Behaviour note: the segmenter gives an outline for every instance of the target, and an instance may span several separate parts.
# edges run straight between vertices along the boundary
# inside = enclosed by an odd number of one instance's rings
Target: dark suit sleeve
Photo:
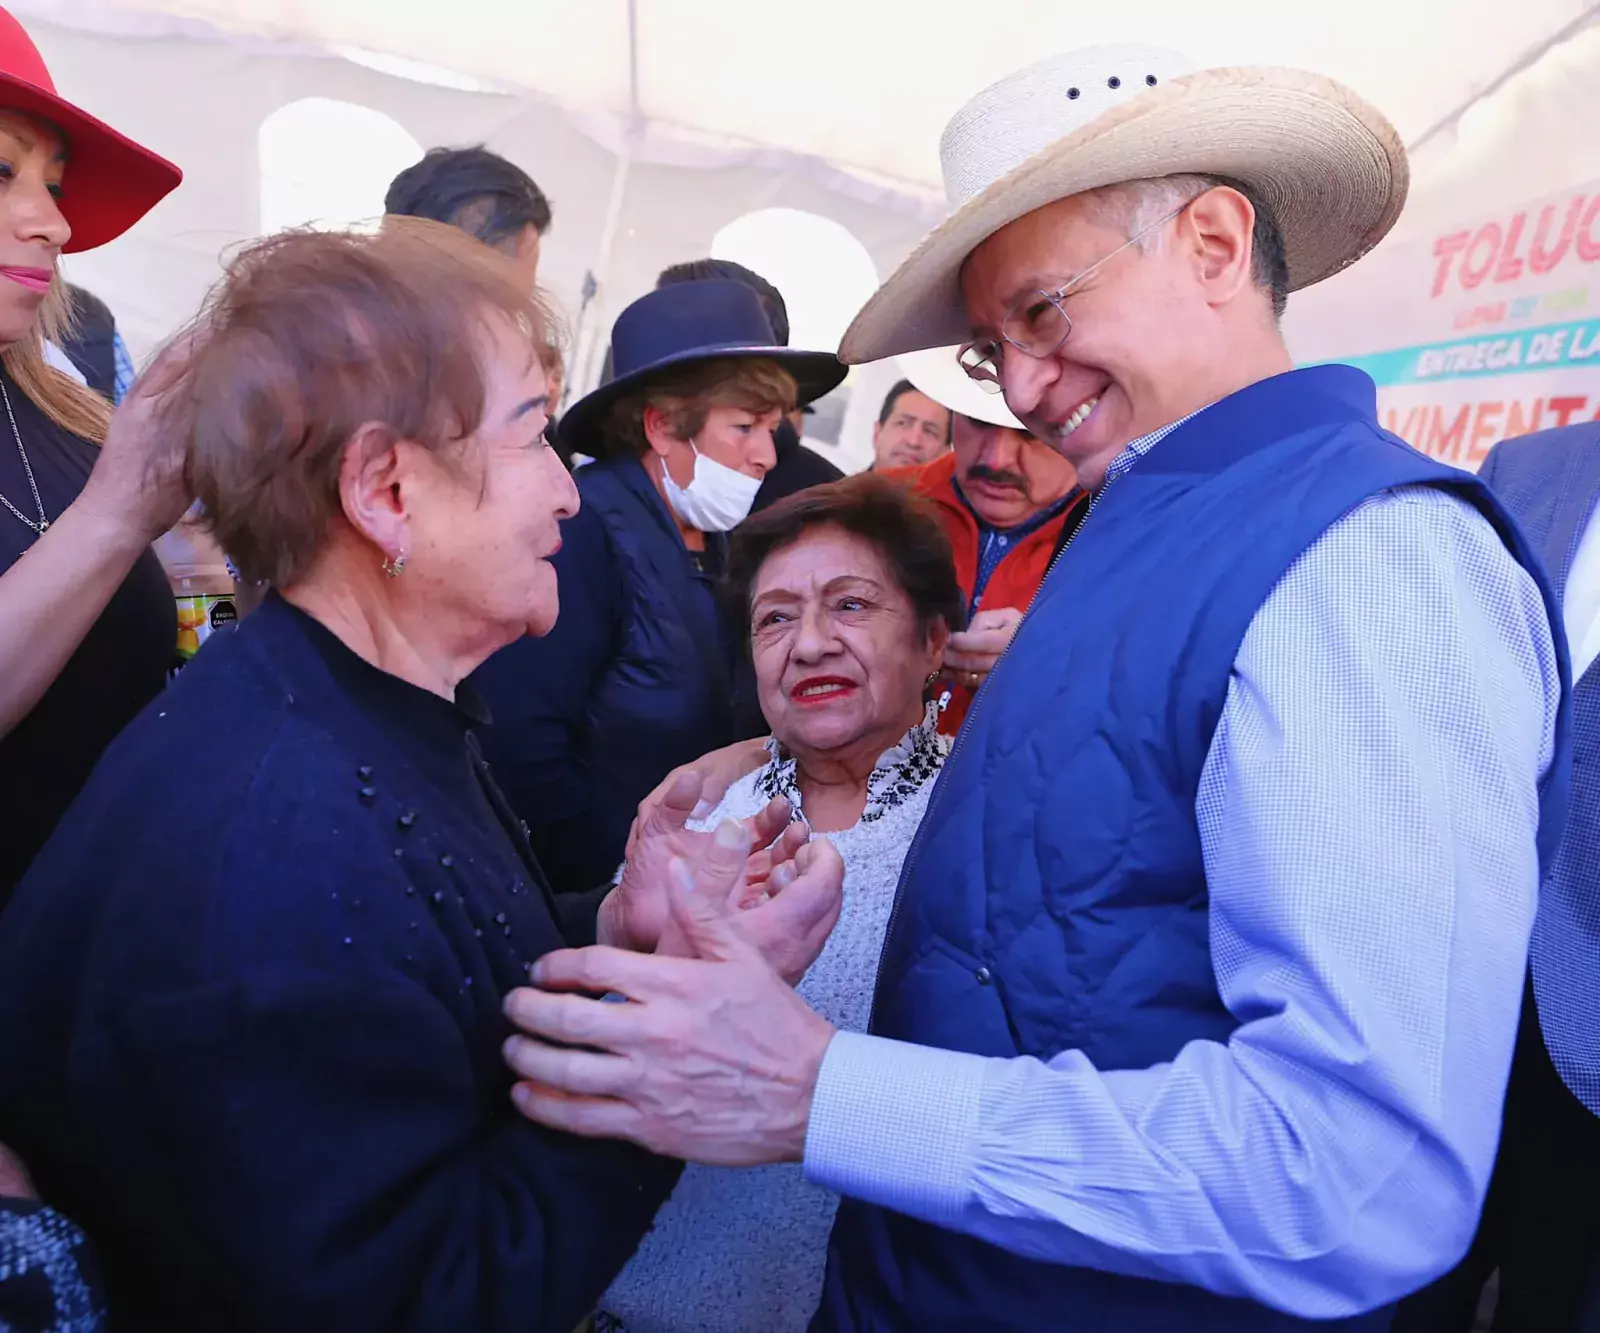
[[[496,781],[519,817],[535,828],[581,818],[590,802],[584,741],[589,699],[612,653],[622,593],[620,569],[601,520],[586,508],[562,525],[563,546],[554,559],[561,607],[554,628],[543,638],[527,637],[502,649],[480,667],[471,680],[487,702],[492,721],[481,735]]]
[[[143,1222],[152,1255],[177,1254],[195,1287],[191,1309],[207,1311],[211,1326],[246,1333],[307,1329],[432,1333],[571,1333],[627,1259],[677,1175],[673,1165],[620,1145],[556,1135],[524,1121],[510,1105],[485,1117],[468,1048],[444,1002],[408,979],[261,969],[206,987],[149,1000],[125,1012],[74,1060],[96,1072],[83,1090],[110,1113],[95,1118],[95,1141],[80,1146],[120,1165],[124,1197],[162,1199]]]

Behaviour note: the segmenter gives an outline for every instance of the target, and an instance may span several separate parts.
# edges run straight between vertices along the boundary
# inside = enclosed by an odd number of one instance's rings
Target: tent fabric
[[[1181,49],[1200,63],[1279,63],[1311,68],[1343,80],[1386,112],[1407,140],[1432,135],[1416,158],[1411,201],[1391,245],[1517,200],[1538,198],[1600,177],[1592,136],[1577,133],[1598,93],[1595,5],[1581,0],[1410,0],[1348,0],[1335,8],[1240,0],[1206,8],[1175,0],[1098,7],[1025,0],[992,7],[944,0],[821,0],[787,8],[722,0],[455,0],[451,5],[392,0],[11,0],[67,96],[184,167],[186,184],[119,242],[68,260],[68,275],[110,303],[137,358],[191,315],[218,272],[218,256],[261,230],[260,127],[275,111],[307,97],[354,103],[388,115],[421,147],[482,141],[526,167],[552,199],[556,223],[545,244],[542,277],[577,326],[570,388],[578,393],[597,376],[605,328],[666,264],[707,254],[719,229],[756,208],[795,208],[833,219],[861,241],[880,276],[889,272],[943,213],[936,148],[944,120],[974,91],[1038,55],[1106,41],[1150,41]],[[841,464],[863,461],[879,398],[898,370],[889,364],[852,373]],[[1321,287],[1291,303],[1290,335],[1328,350],[1339,338]],[[1369,290],[1358,285],[1370,259],[1326,286],[1327,292]],[[591,271],[599,288],[586,308],[581,293]]]

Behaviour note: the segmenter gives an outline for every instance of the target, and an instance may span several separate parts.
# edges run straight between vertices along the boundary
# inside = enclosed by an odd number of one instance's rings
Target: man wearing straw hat
[[[976,691],[1008,645],[1049,568],[1074,531],[1073,520],[1085,502],[1070,461],[1028,433],[998,395],[985,393],[962,370],[952,347],[910,353],[898,359],[911,386],[951,414],[952,449],[930,463],[890,472],[932,506],[951,545],[958,579],[968,602],[969,621],[965,629],[951,636],[938,693],[941,733],[957,735]]]
[[[840,355],[854,362],[966,340],[963,365],[1075,465],[1092,503],[972,710],[906,864],[879,972],[871,1034],[835,1034],[741,944],[723,895],[740,896],[741,836],[724,829],[674,902],[692,960],[591,951],[547,956],[507,1009],[525,1033],[508,1044],[524,1112],[544,1123],[713,1163],[803,1160],[808,1178],[843,1195],[816,1329],[1254,1330],[1386,1328],[1393,1302],[1452,1266],[1470,1242],[1494,1157],[1539,878],[1559,838],[1568,777],[1565,653],[1549,629],[1559,614],[1533,553],[1484,485],[1415,453],[1377,425],[1372,382],[1349,367],[1293,368],[1276,323],[1285,295],[1353,264],[1399,215],[1408,175],[1398,135],[1376,110],[1322,77],[1272,69],[1193,70],[1167,52],[1127,47],[1056,56],[1001,81],[958,112],[941,145],[952,214],[883,286],[847,332]],[[599,1003],[571,992],[613,992],[636,1003]]]

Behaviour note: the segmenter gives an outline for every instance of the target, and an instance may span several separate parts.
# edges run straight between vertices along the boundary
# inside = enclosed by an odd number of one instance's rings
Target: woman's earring
[[[386,556],[382,565],[383,572],[391,579],[398,578],[405,570],[407,555],[403,552],[393,557]]]
[[[929,673],[925,680],[925,686],[932,686],[938,678],[939,673],[936,671]]]

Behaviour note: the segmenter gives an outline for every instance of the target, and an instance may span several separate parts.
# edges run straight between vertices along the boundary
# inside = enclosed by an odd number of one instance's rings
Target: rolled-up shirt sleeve
[[[1492,1168],[1536,901],[1539,785],[1552,760],[1561,680],[1539,589],[1479,513],[1446,492],[1409,487],[1371,499],[1336,524],[1293,565],[1255,617],[1240,649],[1196,805],[1211,903],[1211,950],[1219,995],[1240,1024],[1226,1043],[1192,1041],[1168,1063],[1141,1070],[1098,1070],[1076,1050],[1049,1059],[991,1059],[846,1033],[834,1038],[816,1088],[805,1155],[806,1175],[820,1185],[1048,1261],[1187,1283],[1319,1319],[1374,1309],[1419,1287],[1455,1263],[1471,1240]]]

